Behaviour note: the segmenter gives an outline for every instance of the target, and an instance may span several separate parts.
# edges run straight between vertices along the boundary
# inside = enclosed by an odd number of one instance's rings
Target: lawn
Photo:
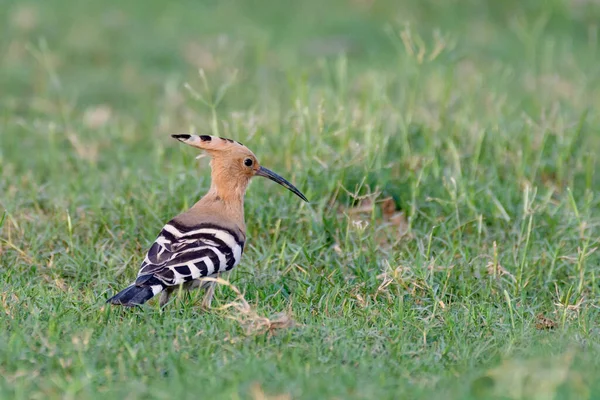
[[[0,399],[108,398],[361,399],[600,399],[600,250],[600,91],[599,2],[594,0],[426,0],[180,1],[2,0],[0,18]],[[161,311],[156,300],[134,310],[107,306],[105,300],[130,282],[164,222],[193,204],[210,186],[209,164],[199,152],[170,138],[170,134],[191,132],[226,136],[250,146],[262,164],[292,181],[311,201],[307,204],[274,183],[258,177],[250,187],[245,201],[248,242],[241,263],[218,288],[211,311],[201,310],[201,293],[180,294]]]

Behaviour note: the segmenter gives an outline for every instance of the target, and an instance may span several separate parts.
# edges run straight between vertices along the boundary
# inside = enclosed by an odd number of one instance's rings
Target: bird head
[[[255,176],[261,176],[269,179],[285,187],[303,200],[308,202],[307,198],[293,185],[282,177],[261,165],[252,151],[242,144],[234,140],[215,136],[204,135],[176,134],[171,137],[191,146],[205,150],[211,156],[212,184],[215,190],[225,195],[230,192],[243,196],[250,179]]]

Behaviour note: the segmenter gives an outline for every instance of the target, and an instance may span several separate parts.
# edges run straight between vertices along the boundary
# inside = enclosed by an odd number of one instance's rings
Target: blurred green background
[[[5,398],[381,398],[538,398],[599,398],[598,292],[600,219],[599,184],[600,124],[599,2],[595,0],[423,0],[183,1],[0,0],[0,397]],[[164,222],[196,201],[209,187],[208,163],[193,160],[197,153],[171,140],[169,133],[215,133],[248,144],[262,163],[296,184],[312,201],[307,206],[269,182],[253,182],[245,206],[249,240],[241,265],[227,278],[241,290],[258,315],[274,319],[283,311],[299,324],[270,333],[248,331],[248,315],[217,309],[204,314],[199,308],[199,294],[176,299],[162,312],[156,307],[124,311],[103,306],[106,298],[132,280],[145,251]],[[230,289],[219,287],[215,308],[236,300]]]
[[[158,2],[130,1],[120,5],[94,1],[63,2],[57,1],[26,2],[5,0],[0,12],[4,22],[2,33],[2,81],[4,109],[11,112],[26,110],[36,95],[60,89],[61,95],[82,107],[103,103],[132,113],[159,106],[166,88],[194,78],[198,68],[202,68],[215,80],[234,67],[240,71],[234,94],[226,99],[232,108],[260,104],[263,98],[271,93],[269,86],[286,86],[286,76],[298,70],[310,71],[319,59],[347,55],[352,68],[402,70],[403,47],[390,30],[401,29],[407,24],[427,39],[437,32],[448,37],[457,45],[449,60],[449,66],[459,66],[465,60],[487,70],[496,65],[508,65],[538,72],[568,72],[569,63],[586,62],[588,67],[596,58],[598,7],[594,1],[577,0],[519,1],[359,1],[200,1]],[[45,63],[39,60],[43,46],[47,46]],[[59,82],[47,78],[51,72]]]

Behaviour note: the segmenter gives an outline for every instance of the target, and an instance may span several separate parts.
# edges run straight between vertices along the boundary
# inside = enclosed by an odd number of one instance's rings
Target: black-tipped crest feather
[[[190,139],[191,135],[187,134],[172,134],[171,137],[176,139],[182,141]]]

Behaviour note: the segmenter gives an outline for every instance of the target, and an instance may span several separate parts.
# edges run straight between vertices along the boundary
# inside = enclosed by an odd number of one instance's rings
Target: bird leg
[[[205,282],[203,286],[204,287],[206,288],[206,293],[203,299],[202,303],[202,307],[205,309],[209,309],[211,305],[215,290],[216,286],[216,282],[212,281],[210,282]]]
[[[205,309],[209,309],[211,305],[215,290],[216,286],[216,282],[212,281],[208,282],[195,279],[195,280],[184,283],[182,289],[189,291],[200,288],[206,290],[206,292],[202,302],[202,307]],[[168,302],[172,293],[176,289],[172,288],[167,288],[162,291],[160,296],[159,303],[161,308],[165,306]]]
[[[171,294],[172,294],[173,290],[172,288],[168,288],[164,290],[161,293],[159,301],[159,305],[161,308],[165,306],[168,302]]]

